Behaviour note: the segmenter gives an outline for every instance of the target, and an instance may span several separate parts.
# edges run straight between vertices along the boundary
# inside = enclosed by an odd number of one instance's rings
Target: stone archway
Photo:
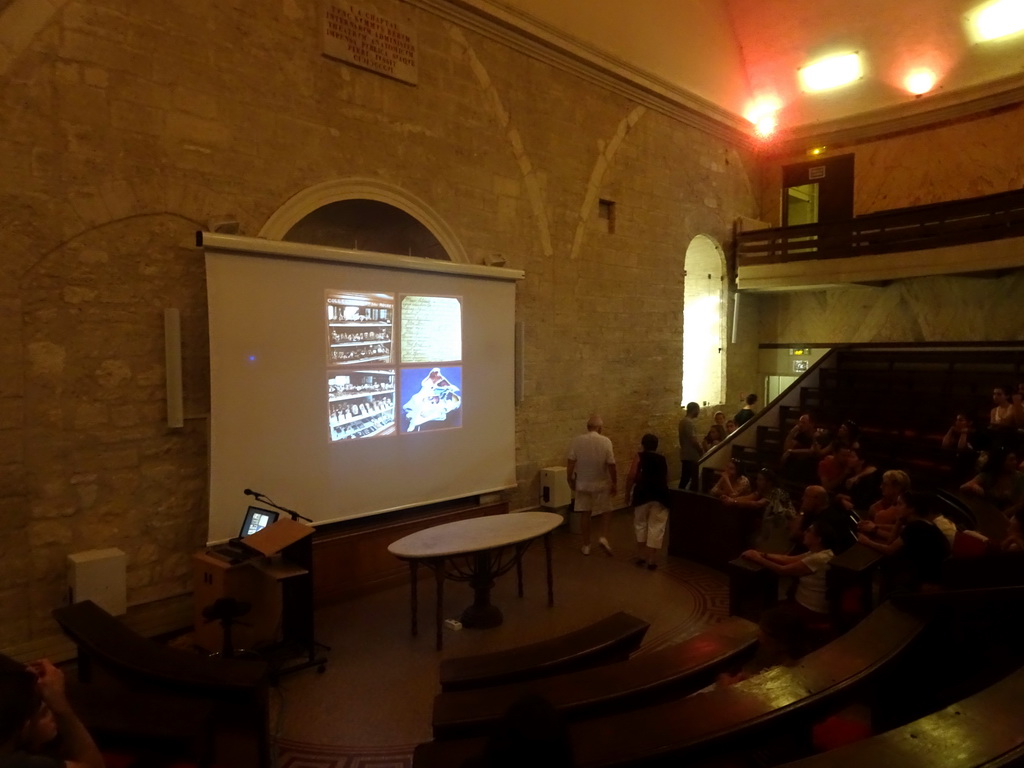
[[[685,255],[682,394],[681,403],[695,401],[703,406],[721,403],[724,399],[726,344],[726,298],[725,283],[726,267],[723,249],[715,240],[705,235],[697,235],[691,240]]]
[[[470,263],[465,250],[447,223],[425,202],[403,189],[378,180],[361,178],[350,178],[325,182],[306,189],[291,198],[269,218],[259,233],[260,237],[276,240],[289,240],[302,233],[318,232],[322,235],[330,228],[326,222],[334,215],[362,217],[370,216],[397,222],[408,231],[411,241],[423,244],[424,253],[414,254],[461,263]],[[416,225],[420,226],[426,232],[417,234]],[[389,217],[387,209],[398,209]],[[394,240],[378,240],[390,243]]]

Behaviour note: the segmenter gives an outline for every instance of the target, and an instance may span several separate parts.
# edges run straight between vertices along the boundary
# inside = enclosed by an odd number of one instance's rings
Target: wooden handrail
[[[894,253],[989,241],[1024,236],[1024,190],[1014,190],[986,196],[868,214],[844,221],[765,229],[737,233],[735,244],[737,262],[740,267],[760,264]]]

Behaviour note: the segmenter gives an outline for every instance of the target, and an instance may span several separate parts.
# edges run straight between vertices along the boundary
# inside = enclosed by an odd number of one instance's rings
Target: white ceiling
[[[774,95],[781,100],[780,127],[785,130],[841,127],[857,121],[888,119],[975,99],[981,95],[1024,88],[1024,33],[983,45],[970,41],[965,18],[982,0],[752,0],[475,0],[461,1],[549,39],[559,37],[566,45],[587,50],[713,104],[734,115],[742,116],[756,95]],[[825,54],[858,51],[865,64],[865,76],[854,84],[823,94],[800,93],[796,71],[810,60]],[[909,68],[929,66],[939,78],[935,91],[915,98],[901,84]]]

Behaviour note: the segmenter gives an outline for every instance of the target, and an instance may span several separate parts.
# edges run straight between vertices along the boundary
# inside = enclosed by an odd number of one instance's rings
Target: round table
[[[490,603],[490,592],[496,578],[512,568],[517,567],[519,596],[523,595],[521,557],[535,539],[543,537],[545,542],[549,606],[553,604],[553,582],[549,534],[563,522],[559,514],[535,511],[484,516],[447,523],[422,530],[395,541],[387,548],[393,555],[410,563],[412,634],[417,634],[418,601],[417,596],[418,565],[422,563],[433,570],[437,584],[436,627],[437,649],[442,649],[443,582],[447,580],[468,582],[474,591],[474,603],[464,610],[460,618],[463,627],[486,628],[501,625],[503,618],[500,608]]]

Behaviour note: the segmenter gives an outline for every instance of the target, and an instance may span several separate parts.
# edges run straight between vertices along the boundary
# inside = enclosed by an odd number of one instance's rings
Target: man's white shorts
[[[589,512],[593,515],[599,515],[608,511],[610,506],[610,497],[608,489],[603,489],[594,491],[587,491],[577,490],[575,496],[575,500],[573,509],[577,512]]]

